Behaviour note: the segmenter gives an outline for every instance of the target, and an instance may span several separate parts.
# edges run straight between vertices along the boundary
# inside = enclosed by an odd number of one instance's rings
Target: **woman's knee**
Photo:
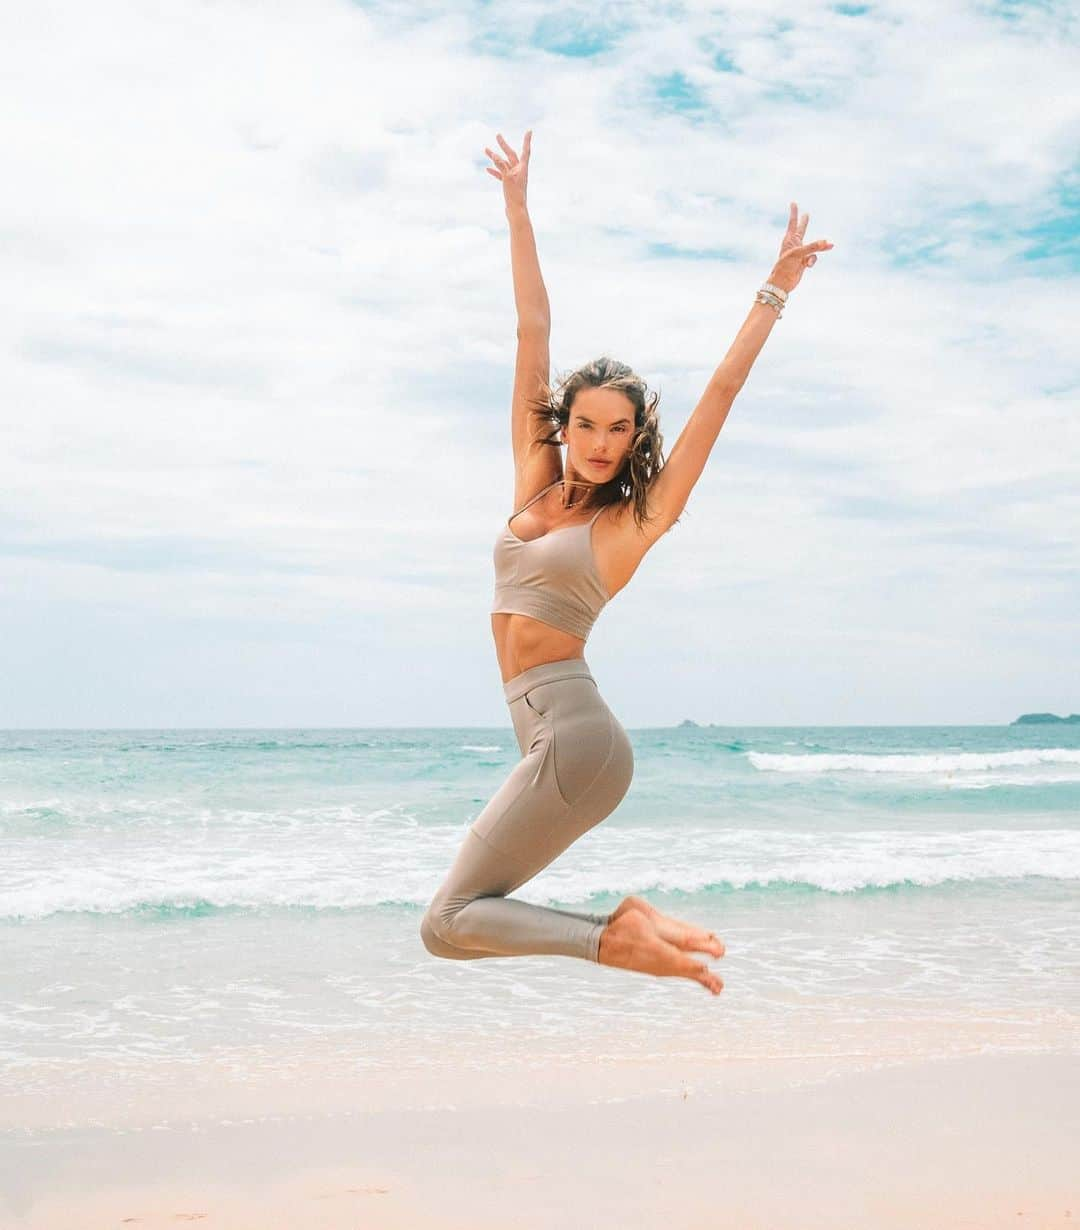
[[[444,938],[437,930],[430,907],[421,918],[420,927],[420,936],[425,947],[430,954],[439,957],[447,957],[452,956],[452,950]]]
[[[429,951],[435,955],[446,956],[448,950],[464,951],[479,946],[460,916],[463,909],[470,903],[467,897],[452,897],[442,890],[432,899],[421,921],[421,936]]]
[[[421,919],[420,933],[425,946],[433,955],[445,955],[445,949],[451,945],[450,927],[453,920],[453,911],[448,908],[448,904],[440,891],[430,902]]]
[[[456,933],[453,926],[457,912],[448,906],[446,902],[436,898],[424,913],[420,925],[420,934],[426,950],[434,956],[450,959],[466,959],[474,954],[470,950],[468,938]]]
[[[491,921],[478,916],[476,911],[465,910],[466,906],[472,904],[477,899],[455,902],[436,897],[420,920],[420,935],[425,946],[432,955],[457,960],[496,955],[499,949],[491,947]]]

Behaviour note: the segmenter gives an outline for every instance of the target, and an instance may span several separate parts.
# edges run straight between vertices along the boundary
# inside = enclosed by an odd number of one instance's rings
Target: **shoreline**
[[[644,1088],[635,1064],[613,1065],[606,1071],[552,1071],[528,1104],[503,1081],[431,1074],[428,1105],[408,1109],[384,1099],[380,1109],[363,1109],[365,1078],[354,1079],[358,1110],[283,1115],[271,1089],[256,1091],[247,1121],[168,1117],[169,1102],[146,1107],[145,1126],[124,1131],[111,1127],[4,1132],[0,1222],[13,1230],[79,1230],[124,1224],[146,1230],[188,1219],[222,1230],[306,1226],[330,1230],[518,1226],[525,1230],[613,1221],[629,1230],[667,1224],[678,1228],[871,1227],[875,1230],[1013,1226],[1066,1227],[1080,1222],[1080,1183],[1074,1162],[1080,1135],[1080,1055],[996,1053],[958,1057],[887,1060],[875,1068],[815,1060],[737,1066],[704,1089],[674,1055],[667,1089]]]

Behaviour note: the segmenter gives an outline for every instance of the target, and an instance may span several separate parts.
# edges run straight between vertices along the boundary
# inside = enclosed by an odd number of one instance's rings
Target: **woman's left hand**
[[[787,229],[781,244],[780,255],[768,280],[788,292],[792,291],[800,281],[804,270],[816,262],[818,252],[831,249],[834,245],[826,240],[819,240],[809,244],[802,243],[810,215],[804,213],[800,223],[796,201],[792,202]]]

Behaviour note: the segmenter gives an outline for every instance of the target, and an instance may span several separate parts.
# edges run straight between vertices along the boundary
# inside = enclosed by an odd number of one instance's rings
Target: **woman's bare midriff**
[[[534,618],[520,614],[500,612],[490,616],[501,677],[504,683],[532,667],[554,661],[584,657],[585,641]]]

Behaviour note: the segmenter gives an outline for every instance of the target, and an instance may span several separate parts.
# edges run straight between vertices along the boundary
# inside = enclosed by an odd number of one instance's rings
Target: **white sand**
[[[171,1118],[168,1126],[125,1133],[95,1128],[28,1136],[7,1132],[0,1143],[0,1225],[6,1230],[90,1230],[126,1226],[140,1230],[188,1224],[232,1230],[422,1230],[426,1227],[570,1228],[612,1226],[620,1230],[779,1229],[923,1230],[1080,1225],[1080,1056],[1015,1054],[976,1056],[857,1071],[835,1063],[742,1069],[707,1089],[672,1061],[672,1092],[636,1095],[636,1071],[554,1072],[525,1106],[519,1088],[491,1083],[481,1091],[441,1083],[437,1098],[445,1108],[395,1109],[282,1117],[271,1092],[263,1090],[261,1123]],[[356,1104],[366,1095],[357,1077]]]

